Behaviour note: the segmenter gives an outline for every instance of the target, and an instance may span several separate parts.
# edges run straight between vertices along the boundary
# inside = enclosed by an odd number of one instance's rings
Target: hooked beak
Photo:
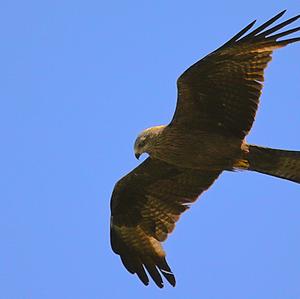
[[[139,153],[135,153],[135,154],[136,159],[140,159],[138,158],[142,155]]]

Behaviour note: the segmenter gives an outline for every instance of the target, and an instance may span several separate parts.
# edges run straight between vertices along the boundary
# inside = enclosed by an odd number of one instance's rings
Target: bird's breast
[[[153,152],[151,155],[166,162],[182,167],[200,169],[226,169],[231,168],[235,160],[240,158],[242,150],[241,149],[242,141],[238,139],[204,132],[179,132],[169,131],[162,135]]]

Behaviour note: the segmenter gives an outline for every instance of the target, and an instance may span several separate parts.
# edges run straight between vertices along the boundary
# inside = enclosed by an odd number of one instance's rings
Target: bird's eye
[[[144,147],[146,143],[146,140],[144,139],[140,141],[139,146],[140,147]]]

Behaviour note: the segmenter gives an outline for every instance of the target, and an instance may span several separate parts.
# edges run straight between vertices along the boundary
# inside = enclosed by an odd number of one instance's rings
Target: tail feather
[[[247,155],[247,160],[249,164],[248,169],[254,171],[270,175],[295,182],[300,184],[300,151],[292,151],[275,149],[267,148],[251,145],[249,145],[249,152]]]

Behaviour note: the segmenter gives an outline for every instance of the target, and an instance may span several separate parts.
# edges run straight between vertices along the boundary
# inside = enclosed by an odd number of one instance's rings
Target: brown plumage
[[[256,171],[300,183],[300,152],[271,149],[247,144],[245,138],[252,126],[257,109],[264,79],[264,70],[270,60],[273,50],[300,40],[299,37],[282,40],[278,39],[300,30],[298,27],[278,33],[277,31],[298,19],[299,15],[268,29],[271,25],[283,15],[285,10],[246,35],[255,22],[251,23],[221,47],[187,69],[178,80],[178,97],[176,111],[169,125],[150,128],[142,132],[137,138],[134,146],[136,158],[145,152],[149,154],[149,158],[120,180],[115,186],[111,201],[111,243],[113,251],[118,254],[129,273],[135,273],[146,286],[149,282],[147,271],[158,287],[163,287],[163,275],[171,285],[175,286],[175,277],[165,259],[165,253],[161,244],[173,230],[179,217],[204,191],[208,189],[224,170],[242,169]]]

